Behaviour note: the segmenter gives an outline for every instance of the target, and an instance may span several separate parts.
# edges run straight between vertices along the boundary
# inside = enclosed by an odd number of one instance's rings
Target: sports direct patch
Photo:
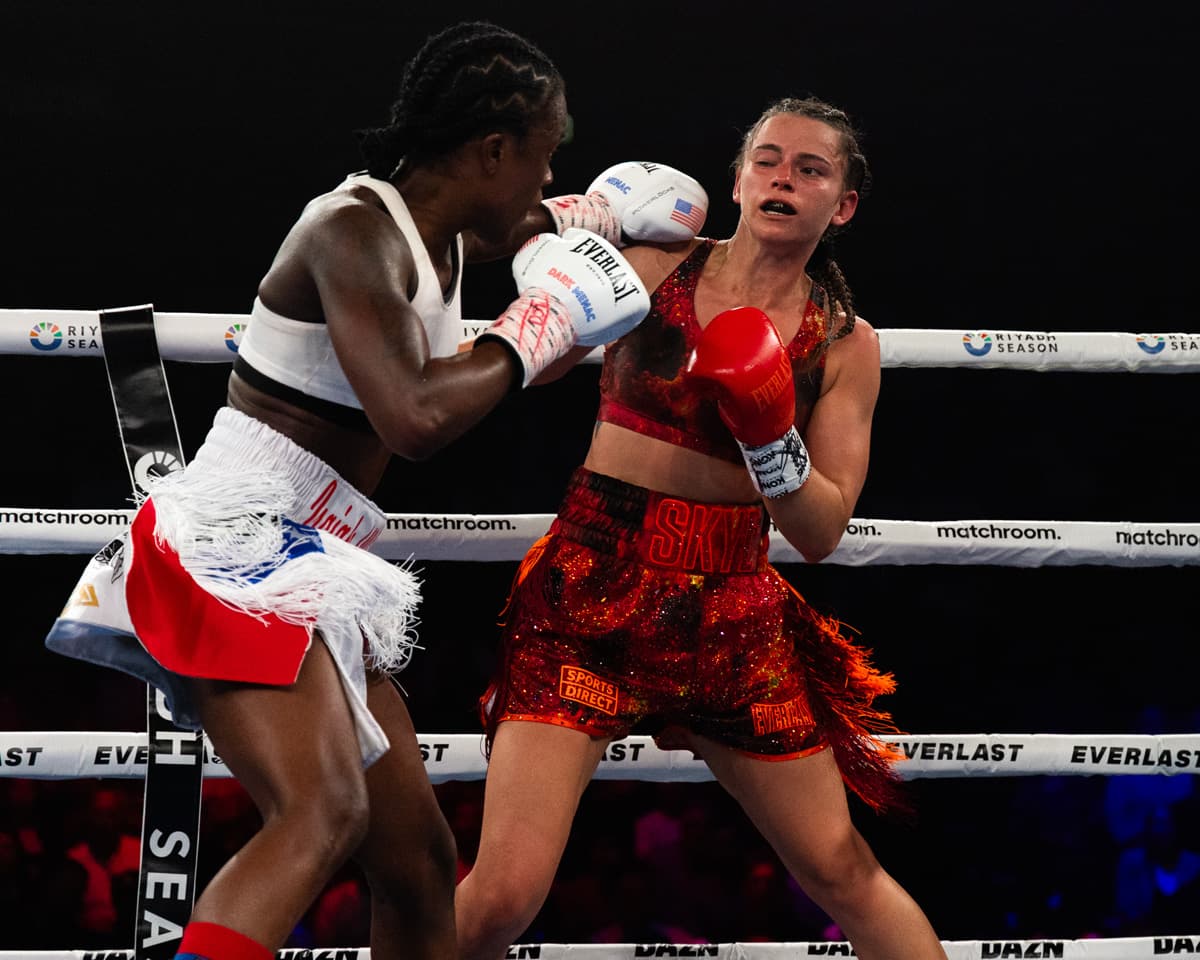
[[[610,716],[615,716],[617,712],[618,692],[617,686],[582,668],[571,666],[562,666],[560,674],[559,696],[564,699],[573,701],[598,710]]]

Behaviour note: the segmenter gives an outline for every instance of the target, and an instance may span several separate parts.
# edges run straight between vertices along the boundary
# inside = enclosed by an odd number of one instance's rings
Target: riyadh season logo
[[[57,324],[45,320],[34,325],[29,332],[30,341],[32,346],[39,351],[53,351],[62,345],[63,334]]]
[[[1144,352],[1151,355],[1155,355],[1160,353],[1165,349],[1166,343],[1165,337],[1161,335],[1147,335],[1143,334],[1136,337],[1137,346]]]
[[[233,353],[237,353],[241,342],[242,336],[247,324],[239,323],[234,323],[224,332],[224,342],[226,347]]]
[[[979,333],[967,333],[963,334],[963,345],[966,352],[973,356],[983,356],[989,353],[992,348],[992,339],[990,334],[981,332]]]

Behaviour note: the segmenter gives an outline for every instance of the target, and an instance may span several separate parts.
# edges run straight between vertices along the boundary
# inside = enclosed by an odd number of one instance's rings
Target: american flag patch
[[[694,232],[698,232],[704,224],[706,209],[680,198],[675,201],[674,207],[669,218],[684,225]]]

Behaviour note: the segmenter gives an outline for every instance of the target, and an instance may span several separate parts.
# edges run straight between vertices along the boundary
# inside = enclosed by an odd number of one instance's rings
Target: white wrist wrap
[[[598,193],[557,196],[543,200],[542,204],[548,211],[555,225],[555,232],[561,237],[566,229],[579,228],[597,234],[619,249],[624,246],[621,236],[621,227],[616,213],[606,197]]]
[[[756,489],[760,494],[769,498],[779,497],[798,489],[807,481],[812,470],[809,455],[797,429],[793,426],[782,438],[761,446],[753,447],[738,442]]]
[[[564,304],[545,290],[538,288],[529,288],[510,307],[478,336],[477,343],[492,338],[499,339],[509,345],[522,365],[523,371],[522,387],[526,387],[549,365],[566,354],[576,342],[575,329],[568,310]]]

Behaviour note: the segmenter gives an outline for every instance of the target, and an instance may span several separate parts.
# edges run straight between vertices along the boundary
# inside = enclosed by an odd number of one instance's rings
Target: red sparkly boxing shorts
[[[668,496],[581,469],[572,476],[564,501],[547,537],[533,547],[521,568],[506,612],[502,661],[496,679],[481,702],[489,733],[502,720],[530,720],[567,726],[597,737],[618,738],[633,732],[655,733],[675,724],[740,751],[772,760],[798,757],[820,750],[827,744],[810,708],[804,668],[795,646],[794,631],[808,628],[803,602],[768,563],[765,512],[759,504],[714,504]]]

